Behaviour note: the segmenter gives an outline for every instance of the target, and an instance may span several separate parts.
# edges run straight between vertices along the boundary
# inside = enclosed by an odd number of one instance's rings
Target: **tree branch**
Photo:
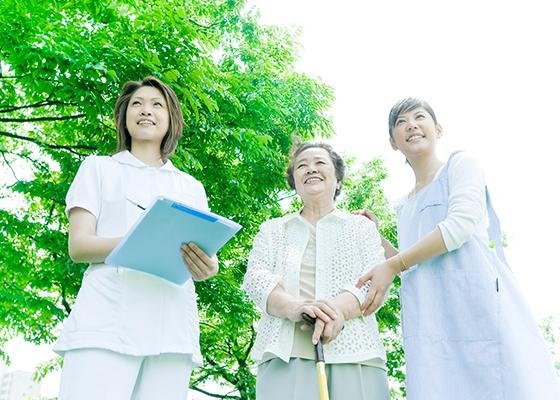
[[[250,357],[250,353],[254,345],[256,337],[256,331],[253,326],[253,325],[250,326],[251,330],[251,337],[250,342],[245,352],[245,360],[246,360]]]
[[[34,108],[38,108],[53,105],[76,106],[79,104],[75,103],[68,103],[60,101],[56,101],[42,100],[42,101],[35,103],[27,105],[19,106],[0,106],[0,113],[7,113],[23,109]]]
[[[97,150],[97,147],[88,145],[72,145],[74,146],[66,145],[55,145],[46,143],[34,138],[29,137],[15,134],[3,131],[0,131],[0,136],[4,136],[16,139],[28,141],[36,144],[41,147],[47,148],[56,149],[66,150],[78,155],[86,155],[76,151],[75,149],[90,150]]]
[[[65,288],[63,284],[60,285],[61,291],[61,302],[67,314],[67,316],[69,315],[72,309],[68,302],[66,298],[66,292]]]
[[[197,22],[192,19],[188,19],[189,22],[198,27],[204,29],[211,29],[216,26],[220,24],[223,21],[221,20],[220,20],[212,24],[207,26],[205,25],[203,25]]]
[[[58,121],[74,119],[82,118],[86,116],[86,114],[81,113],[83,114],[77,114],[68,116],[56,117],[48,117],[26,118],[0,118],[0,122],[16,122],[20,123],[27,122],[52,121]]]
[[[216,368],[217,372],[224,380],[228,382],[235,387],[237,387],[238,379],[237,379],[229,373],[228,373],[227,369],[223,367],[209,357],[205,356],[206,361],[211,365]]]
[[[192,385],[196,385],[203,382],[208,378],[212,375],[211,374],[210,371],[204,371],[204,373],[201,373],[198,375],[193,379],[191,375],[191,381],[190,381]]]
[[[296,196],[296,192],[295,191],[289,194],[284,197],[278,199],[278,202],[281,202],[282,201]]]
[[[240,399],[240,397],[239,396],[223,395],[222,395],[211,393],[195,386],[191,386],[190,388],[201,393],[211,397],[223,399]]]
[[[4,161],[10,170],[11,170],[12,174],[16,180],[16,181],[20,181],[10,163],[7,159],[4,151],[0,150],[0,152]]]
[[[17,79],[26,77],[32,75],[32,73],[30,73],[26,74],[17,76],[6,76],[0,75],[0,79]]]
[[[41,168],[45,169],[44,168],[44,164],[39,160],[32,159],[29,155],[19,152],[10,151],[3,149],[1,151],[19,158],[24,159],[31,163],[31,164],[35,165],[39,164]]]

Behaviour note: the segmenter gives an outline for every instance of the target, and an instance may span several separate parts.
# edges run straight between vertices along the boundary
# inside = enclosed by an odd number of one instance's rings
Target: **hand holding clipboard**
[[[199,248],[195,243],[191,242],[192,243],[186,243],[182,245],[180,250],[182,253],[184,262],[191,274],[193,280],[200,281],[215,275],[218,271],[218,259],[216,255],[210,257]]]
[[[193,242],[209,257],[214,256],[221,247],[237,232],[241,229],[241,225],[211,212],[199,210],[163,197],[157,197],[131,229],[118,246],[106,258],[106,264],[122,266],[155,275],[177,284],[184,284],[191,276],[183,261],[183,252],[179,250],[183,244]]]

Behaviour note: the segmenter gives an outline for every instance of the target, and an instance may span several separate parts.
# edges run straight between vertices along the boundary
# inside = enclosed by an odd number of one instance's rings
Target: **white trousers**
[[[101,349],[78,349],[65,352],[58,400],[153,400],[157,399],[176,400],[186,400],[190,375],[192,371],[192,364],[188,356],[181,354],[163,354],[155,356],[132,356]]]

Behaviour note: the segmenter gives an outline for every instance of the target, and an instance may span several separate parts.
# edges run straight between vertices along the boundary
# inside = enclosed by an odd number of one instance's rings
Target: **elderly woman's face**
[[[312,201],[313,199],[326,198],[333,200],[338,183],[336,177],[335,168],[331,159],[327,151],[324,148],[314,147],[301,152],[296,158],[294,164],[294,181],[297,194],[305,201]]]

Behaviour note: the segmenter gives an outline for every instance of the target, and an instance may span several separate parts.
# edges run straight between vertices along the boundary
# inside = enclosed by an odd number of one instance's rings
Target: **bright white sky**
[[[413,187],[413,176],[400,155],[392,151],[388,143],[387,116],[390,107],[402,97],[420,96],[430,103],[444,128],[444,136],[440,143],[440,154],[443,159],[456,148],[470,151],[483,165],[491,194],[503,227],[510,237],[507,253],[509,261],[538,320],[553,314],[560,320],[560,295],[557,286],[560,281],[560,263],[554,249],[558,244],[556,233],[560,224],[560,212],[555,202],[560,144],[560,124],[555,124],[559,114],[560,72],[557,41],[560,37],[559,10],[554,0],[509,1],[497,0],[446,1],[354,0],[251,0],[261,11],[261,23],[274,25],[301,26],[303,47],[298,69],[321,79],[335,88],[337,101],[332,111],[337,135],[332,141],[336,149],[364,161],[380,155],[385,161],[390,175],[384,187],[390,199],[396,199]],[[9,348],[16,368],[30,369],[39,361],[51,357],[47,348],[36,349],[13,341]],[[58,376],[44,383],[43,395],[56,396]],[[197,394],[191,393],[193,399],[203,399]]]

